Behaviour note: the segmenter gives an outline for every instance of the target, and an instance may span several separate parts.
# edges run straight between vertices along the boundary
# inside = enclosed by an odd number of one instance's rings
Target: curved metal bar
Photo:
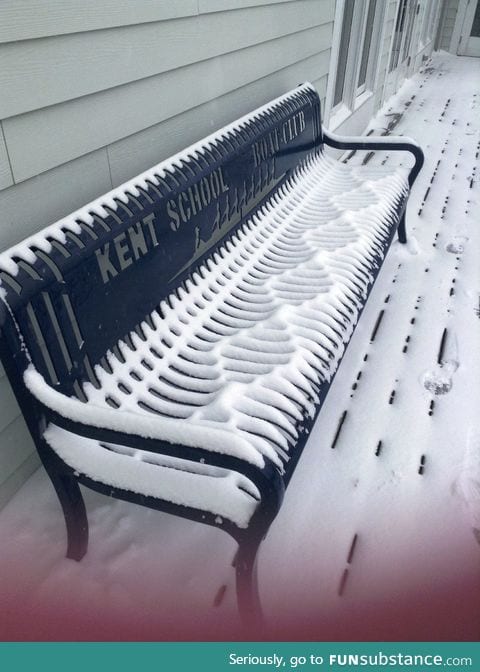
[[[49,458],[49,451],[47,445],[39,445],[39,455],[55,490],[64,515],[67,534],[67,550],[66,557],[73,560],[80,561],[88,551],[89,528],[86,508],[77,478],[61,467],[59,469]],[[41,444],[45,444],[44,439]]]
[[[324,143],[336,149],[368,150],[393,151],[404,151],[409,152],[415,157],[415,163],[410,172],[408,178],[409,187],[412,187],[424,163],[424,154],[422,149],[414,140],[404,137],[388,138],[385,136],[367,136],[363,137],[343,136],[338,136],[323,129],[323,137]]]
[[[277,513],[283,500],[285,489],[284,481],[278,469],[268,458],[264,456],[264,464],[262,468],[234,456],[198,448],[174,444],[152,438],[148,438],[115,430],[93,426],[68,419],[44,405],[41,401],[35,398],[35,402],[46,420],[72,433],[106,443],[116,444],[165,455],[181,458],[195,462],[200,462],[240,473],[250,480],[259,490],[262,503],[268,502],[268,509]]]

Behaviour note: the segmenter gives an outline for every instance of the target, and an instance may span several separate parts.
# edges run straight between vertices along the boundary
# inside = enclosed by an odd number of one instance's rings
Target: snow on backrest
[[[251,113],[149,170],[0,255],[0,299],[5,299],[21,333],[14,348],[22,339],[34,364],[50,383],[65,392],[81,395],[81,382],[88,379],[95,383],[94,367],[114,344],[133,329],[213,253],[312,152],[320,151],[322,142],[319,98],[312,86],[305,84]]]

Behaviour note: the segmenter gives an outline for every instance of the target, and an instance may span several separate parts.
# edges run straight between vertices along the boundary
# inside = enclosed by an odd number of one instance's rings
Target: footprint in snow
[[[422,384],[430,393],[436,396],[446,394],[452,389],[453,383],[453,376],[459,366],[458,348],[457,341],[455,334],[450,331],[445,342],[442,358],[442,362],[432,369],[426,372],[422,377]]]
[[[458,368],[459,364],[456,358],[453,358],[446,361],[424,374],[422,380],[423,386],[434,395],[442,395],[448,393],[452,389],[453,383],[453,375]]]
[[[426,389],[434,395],[442,395],[450,392],[453,384],[452,377],[445,369],[440,366],[436,369],[425,373],[423,377],[423,384]]]
[[[465,245],[468,240],[468,238],[464,236],[454,236],[452,241],[446,245],[446,251],[453,254],[462,254],[465,249]]]

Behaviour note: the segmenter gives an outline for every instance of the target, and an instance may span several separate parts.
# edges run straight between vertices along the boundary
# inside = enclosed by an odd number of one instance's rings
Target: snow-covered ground
[[[91,529],[89,552],[80,564],[66,559],[63,516],[44,471],[36,472],[0,514],[0,638],[5,639],[225,639],[253,637],[318,640],[341,639],[477,639],[480,632],[480,253],[478,156],[480,145],[480,60],[438,53],[424,71],[407,82],[370,125],[377,135],[401,114],[393,133],[416,138],[425,150],[426,162],[409,201],[407,221],[409,244],[393,244],[286,495],[284,505],[259,553],[260,588],[269,631],[244,633],[238,625],[234,596],[233,541],[223,532],[85,491]],[[396,165],[397,155],[376,154],[369,165]],[[334,449],[331,444],[344,411],[346,415]],[[356,154],[349,162],[361,163],[365,154]]]

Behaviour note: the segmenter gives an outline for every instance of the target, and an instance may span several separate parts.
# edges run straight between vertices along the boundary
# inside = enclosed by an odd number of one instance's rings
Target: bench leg
[[[253,626],[257,627],[263,624],[263,618],[258,588],[257,567],[257,556],[259,547],[261,542],[261,538],[257,541],[250,540],[240,544],[235,560],[236,578],[236,586],[238,606],[241,619],[244,625],[249,629]]]
[[[407,242],[406,227],[406,213],[404,212],[400,220],[398,227],[398,238],[400,243],[404,244]]]
[[[73,560],[79,561],[83,558],[87,551],[88,545],[88,523],[85,505],[80,489],[79,485],[75,478],[66,474],[55,473],[50,470],[49,475],[59,499],[64,515],[66,526],[68,543],[66,557]]]

